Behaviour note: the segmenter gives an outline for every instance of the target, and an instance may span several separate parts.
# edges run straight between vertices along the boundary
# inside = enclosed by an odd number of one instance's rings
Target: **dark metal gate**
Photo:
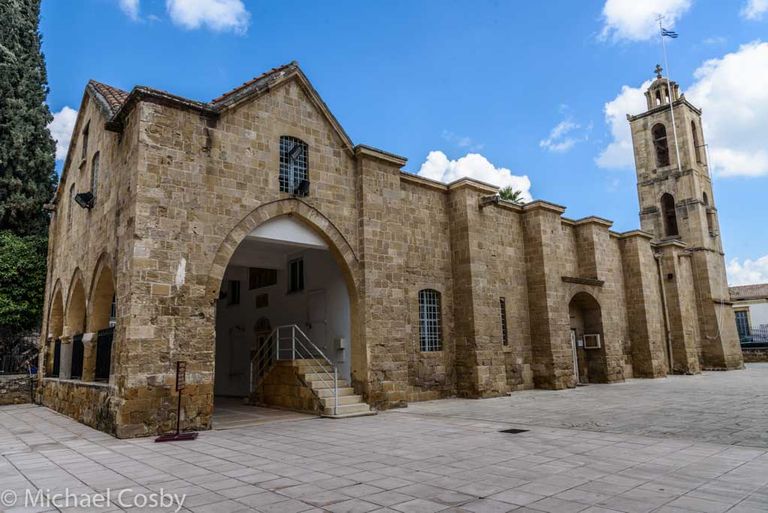
[[[98,331],[97,335],[96,360],[95,377],[96,381],[108,381],[110,376],[111,366],[111,356],[114,333],[114,327]]]

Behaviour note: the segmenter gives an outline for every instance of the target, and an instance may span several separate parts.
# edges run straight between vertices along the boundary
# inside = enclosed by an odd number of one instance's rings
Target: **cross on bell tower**
[[[659,64],[657,64],[654,71],[655,71],[658,80],[662,78],[662,73],[663,69],[661,65]]]

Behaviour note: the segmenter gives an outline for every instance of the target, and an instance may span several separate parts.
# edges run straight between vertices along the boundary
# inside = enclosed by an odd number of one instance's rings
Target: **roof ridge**
[[[271,76],[286,70],[291,67],[298,67],[298,62],[294,60],[288,63],[271,69],[251,79],[211,100],[210,104],[215,104],[220,103],[257,82],[267,79]]]

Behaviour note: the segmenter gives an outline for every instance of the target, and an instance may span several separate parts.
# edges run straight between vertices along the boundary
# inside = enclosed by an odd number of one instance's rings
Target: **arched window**
[[[666,129],[663,124],[659,123],[652,128],[652,132],[653,142],[656,154],[657,167],[664,167],[670,164],[669,150]]]
[[[709,206],[708,197],[707,193],[703,191],[702,196],[702,201],[704,205],[705,206]]]
[[[441,324],[441,297],[438,291],[431,289],[419,290],[419,301],[420,351],[427,352],[442,351]]]
[[[70,185],[69,198],[69,202],[67,206],[67,229],[71,231],[72,225],[72,221],[75,204],[75,184]]]
[[[305,196],[308,194],[309,181],[308,172],[308,148],[307,144],[299,139],[288,136],[280,136],[280,160],[279,181],[280,191]]]
[[[661,204],[666,236],[669,237],[679,235],[676,217],[675,205],[675,201],[672,195],[666,192],[661,198]]]
[[[661,94],[659,90],[657,90],[656,93],[655,97],[656,101],[656,106],[657,106],[661,105],[662,101],[661,100]]]
[[[691,120],[691,126],[692,138],[694,149],[696,162],[700,164],[702,163],[700,143],[697,128],[695,122]]]
[[[99,177],[100,153],[96,152],[93,157],[92,161],[91,170],[91,192],[95,198],[97,194],[98,181]]]

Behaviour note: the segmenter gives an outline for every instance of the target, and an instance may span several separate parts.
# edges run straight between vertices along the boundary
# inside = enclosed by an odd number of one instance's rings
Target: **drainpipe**
[[[662,304],[664,315],[665,333],[666,337],[669,372],[671,375],[673,372],[673,360],[672,337],[670,326],[669,315],[662,271],[661,264],[662,253],[654,253],[654,257],[656,261]]]

